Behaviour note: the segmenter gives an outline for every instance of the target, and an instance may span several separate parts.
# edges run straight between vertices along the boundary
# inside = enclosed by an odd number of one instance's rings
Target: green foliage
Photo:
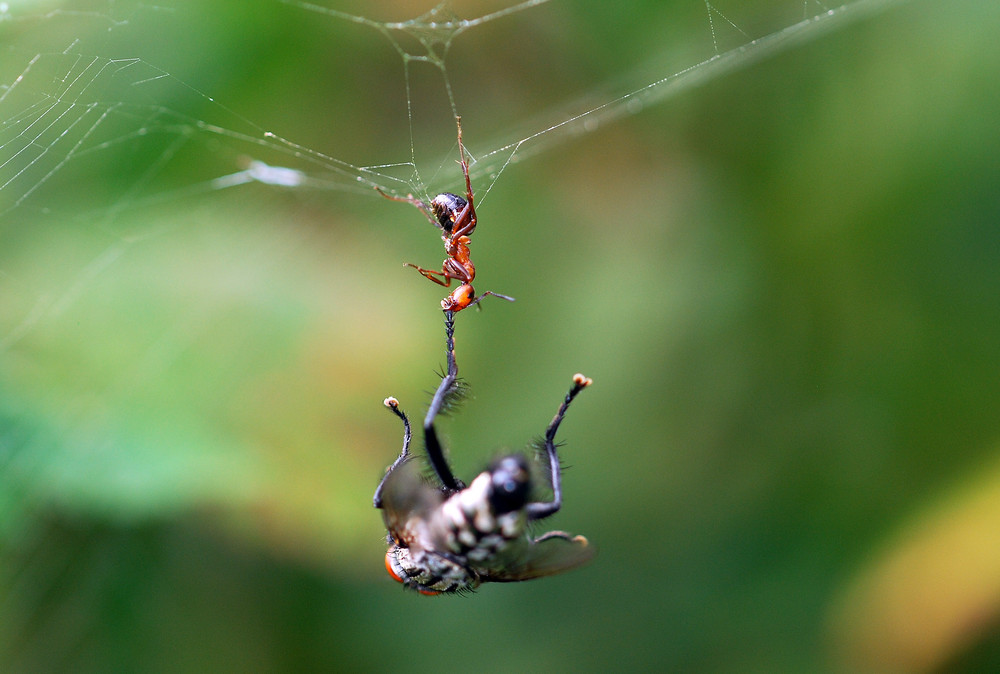
[[[1000,154],[999,19],[993,3],[904,3],[814,40],[508,166],[496,181],[476,175],[479,223],[472,245],[479,288],[516,296],[457,316],[456,354],[471,396],[441,425],[458,474],[466,478],[502,448],[522,448],[546,427],[574,371],[595,379],[562,424],[565,506],[552,525],[588,536],[600,551],[591,567],[534,583],[483,588],[475,597],[452,600],[405,594],[384,574],[381,521],[370,500],[381,472],[399,452],[400,428],[380,404],[390,394],[418,419],[445,358],[438,289],[400,263],[433,267],[442,255],[438,236],[420,214],[338,174],[335,165],[261,143],[262,161],[299,168],[322,184],[290,189],[257,184],[221,189],[210,181],[241,170],[227,143],[268,131],[356,167],[415,162],[433,187],[458,190],[452,122],[438,69],[418,61],[409,64],[411,128],[401,58],[379,32],[278,1],[161,9],[113,7],[0,23],[5,51],[0,80],[9,86],[34,54],[91,51],[105,59],[138,57],[163,89],[135,88],[124,70],[105,84],[117,106],[111,139],[125,150],[84,154],[41,183],[34,165],[0,191],[0,667],[6,671],[442,671],[855,671],[875,662],[904,671],[981,671],[999,663],[995,635],[985,628],[958,637],[924,660],[889,662],[863,650],[837,621],[889,609],[853,583],[897,552],[895,536],[994,459],[1000,434],[1000,280],[996,156]],[[561,106],[589,93],[584,111],[711,56],[714,48],[701,3],[621,5],[549,2],[456,36],[445,60],[471,154],[476,158],[581,111]],[[0,90],[0,143],[22,128],[10,110],[30,115],[32,88]],[[1000,571],[970,562],[967,581],[987,597],[976,618],[1000,616],[992,584]],[[803,4],[776,1],[745,21],[769,21],[766,34],[796,21]],[[141,146],[124,136],[130,118],[158,137]],[[747,43],[714,15],[720,48]]]

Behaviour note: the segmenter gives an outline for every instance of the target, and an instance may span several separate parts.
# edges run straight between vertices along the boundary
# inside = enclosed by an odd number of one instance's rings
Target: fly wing
[[[423,477],[415,461],[410,460],[396,467],[385,479],[382,495],[383,518],[387,528],[395,540],[404,540],[408,538],[406,531],[413,530],[416,523],[426,521],[428,515],[446,499],[444,492],[434,487]]]
[[[595,556],[596,550],[584,536],[573,536],[561,531],[551,531],[534,540],[525,541],[525,545],[516,548],[516,553],[506,558],[503,562],[481,574],[484,582],[513,582],[533,579],[556,574],[575,568],[588,562]]]

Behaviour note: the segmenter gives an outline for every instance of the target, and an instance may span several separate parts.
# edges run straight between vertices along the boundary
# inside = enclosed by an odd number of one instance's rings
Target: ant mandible
[[[471,262],[469,244],[477,223],[477,218],[474,208],[474,197],[462,138],[461,117],[456,115],[458,145],[460,156],[460,162],[466,185],[466,199],[451,193],[437,194],[428,205],[411,194],[403,197],[389,195],[377,187],[375,189],[386,198],[411,204],[419,209],[431,223],[443,231],[442,239],[448,258],[443,261],[441,271],[425,269],[411,263],[403,264],[414,268],[426,278],[444,287],[450,287],[452,278],[462,284],[441,302],[442,310],[456,312],[479,303],[485,296],[490,295],[510,301],[515,299],[489,290],[476,297],[472,283],[475,277],[475,265]]]

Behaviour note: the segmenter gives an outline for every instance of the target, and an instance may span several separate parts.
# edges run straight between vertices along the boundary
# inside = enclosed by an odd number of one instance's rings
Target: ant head
[[[463,284],[445,298],[441,300],[441,306],[444,311],[448,311],[457,312],[473,304],[475,297],[475,292],[472,284]]]
[[[451,193],[444,193],[436,195],[430,203],[431,209],[441,227],[447,234],[451,234],[455,222],[462,211],[467,206],[467,201],[461,197]]]

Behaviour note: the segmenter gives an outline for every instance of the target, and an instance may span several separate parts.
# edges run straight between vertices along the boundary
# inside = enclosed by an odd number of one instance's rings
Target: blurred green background
[[[444,360],[439,289],[400,264],[434,267],[442,256],[439,238],[415,209],[380,198],[357,174],[390,189],[460,190],[451,110],[440,68],[404,58],[378,29],[275,1],[152,4],[11,2],[0,8],[0,483],[0,667],[5,671],[385,671],[979,672],[1000,668],[1000,4],[978,1],[902,3],[827,32],[816,30],[799,44],[575,136],[554,131],[493,179],[506,145],[713,56],[734,49],[824,9],[798,0],[716,3],[712,22],[703,2],[552,2],[472,27],[447,43],[423,33],[443,60],[473,158],[480,224],[472,244],[478,286],[518,297],[458,316],[458,358],[474,396],[442,426],[458,475],[469,477],[503,448],[520,448],[545,428],[575,371],[595,379],[563,424],[566,505],[550,525],[587,536],[600,548],[596,561],[582,570],[531,583],[484,587],[472,598],[429,598],[405,592],[385,574],[383,524],[370,503],[374,486],[399,449],[401,429],[380,403],[389,394],[419,418]],[[305,171],[306,185],[292,189],[254,183],[220,189],[250,158]],[[416,17],[432,5],[403,1],[337,7],[381,22]],[[455,1],[459,18],[483,17],[504,4]],[[394,32],[403,51],[423,53],[417,38]]]

